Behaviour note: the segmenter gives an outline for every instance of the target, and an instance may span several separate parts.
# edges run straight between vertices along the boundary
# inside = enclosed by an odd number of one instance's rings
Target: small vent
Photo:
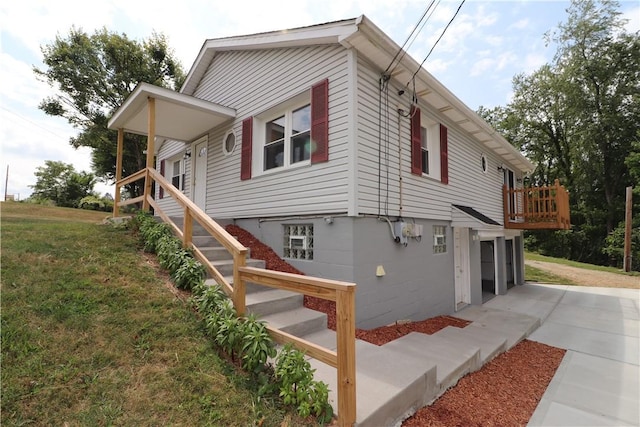
[[[307,245],[308,241],[306,236],[289,236],[289,249],[303,250],[307,250]]]

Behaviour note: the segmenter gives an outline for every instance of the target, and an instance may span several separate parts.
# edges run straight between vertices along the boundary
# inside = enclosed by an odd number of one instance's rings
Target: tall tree
[[[479,111],[515,145],[522,149],[538,166],[531,179],[536,184],[549,183],[558,177],[570,190],[573,229],[569,232],[546,233],[538,232],[531,234],[542,246],[558,255],[567,256],[585,261],[604,263],[607,259],[602,250],[607,234],[612,232],[624,215],[624,188],[634,182],[625,159],[639,139],[637,131],[640,120],[640,35],[625,32],[625,22],[618,11],[618,3],[612,0],[573,0],[567,11],[567,20],[546,35],[546,41],[558,47],[552,63],[545,65],[529,75],[518,75],[513,79],[514,99],[504,108]]]
[[[58,94],[43,100],[39,106],[46,114],[63,117],[81,132],[70,140],[71,145],[77,148],[82,146],[92,148],[92,167],[96,175],[103,180],[112,181],[115,177],[116,147],[116,132],[107,129],[108,119],[140,82],[144,82],[177,90],[184,80],[184,72],[168,46],[165,36],[154,33],[151,37],[141,42],[130,39],[124,34],[112,33],[103,28],[90,35],[80,29],[72,28],[66,37],[57,36],[55,41],[42,47],[45,69],[33,68],[36,75],[57,90]],[[123,177],[133,173],[145,167],[146,157],[143,152],[146,148],[146,139],[140,136],[125,134],[123,164]],[[132,183],[126,190],[135,197],[141,193],[141,188]]]
[[[36,184],[31,186],[34,191],[31,198],[41,200],[50,200],[58,206],[69,207],[77,207],[80,200],[85,197],[91,195],[97,178],[92,174],[84,171],[78,172],[74,169],[73,165],[64,163],[59,161],[46,160],[44,167],[38,167],[35,172],[36,180]]]

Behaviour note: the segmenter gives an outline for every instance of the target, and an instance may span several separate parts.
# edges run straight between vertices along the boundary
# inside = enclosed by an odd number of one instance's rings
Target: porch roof
[[[200,99],[168,89],[146,83],[140,83],[113,115],[107,124],[109,129],[122,129],[126,132],[143,135],[148,135],[148,98],[155,98],[155,137],[184,141],[191,141],[202,135],[211,129],[227,121],[236,117],[236,111],[231,108]]]

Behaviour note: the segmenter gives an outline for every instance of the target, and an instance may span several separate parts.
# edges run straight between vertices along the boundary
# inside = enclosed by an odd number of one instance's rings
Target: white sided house
[[[522,190],[523,177],[535,166],[365,17],[282,31],[206,40],[179,93],[141,83],[109,122],[109,128],[147,134],[147,98],[155,98],[155,169],[212,218],[222,224],[235,223],[255,235],[295,267],[311,276],[357,283],[356,326],[367,329],[406,319],[418,320],[437,315],[450,314],[467,304],[481,304],[493,295],[506,293],[508,287],[524,284],[523,228],[568,228],[568,208],[563,207],[561,186]],[[154,198],[166,215],[183,216],[182,208],[161,189]]]

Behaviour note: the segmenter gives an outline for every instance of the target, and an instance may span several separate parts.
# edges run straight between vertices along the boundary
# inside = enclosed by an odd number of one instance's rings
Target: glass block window
[[[285,258],[304,260],[313,260],[313,250],[314,238],[313,225],[308,224],[306,225],[284,225],[284,238],[283,245],[284,249],[283,253]]]
[[[446,253],[446,227],[441,225],[436,225],[438,226],[433,226],[433,237],[434,241],[433,246],[433,253]]]

